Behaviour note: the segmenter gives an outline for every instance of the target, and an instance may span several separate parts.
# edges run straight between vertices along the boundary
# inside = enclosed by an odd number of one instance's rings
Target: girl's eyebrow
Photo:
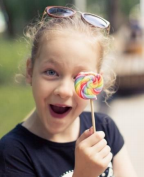
[[[59,67],[64,67],[63,63],[59,61],[52,58],[51,58],[47,60],[45,60],[43,61],[43,65],[47,64],[51,64],[56,66]],[[90,69],[88,64],[87,67],[80,64],[79,64],[75,66],[75,71],[87,71],[91,70],[91,67]]]
[[[59,65],[62,63],[60,62],[55,60],[51,58],[49,59],[44,61],[43,64],[50,63],[50,64]]]
[[[89,68],[89,65],[85,66],[84,66],[80,64],[76,66],[75,69],[78,70],[86,70],[84,71],[88,70],[91,70],[91,68]]]

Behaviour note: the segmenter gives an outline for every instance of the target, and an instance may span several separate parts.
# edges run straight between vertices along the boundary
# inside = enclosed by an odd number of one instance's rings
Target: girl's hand
[[[89,128],[91,129],[85,131],[79,138],[76,143],[75,156],[75,167],[73,177],[97,177],[104,172],[112,158],[112,153],[109,151],[111,150],[106,141],[104,138],[105,134],[101,131],[93,133],[93,128]]]

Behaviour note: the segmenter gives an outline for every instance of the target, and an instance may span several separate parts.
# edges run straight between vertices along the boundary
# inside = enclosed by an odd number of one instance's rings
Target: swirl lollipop
[[[75,89],[77,94],[83,99],[90,99],[91,109],[92,117],[92,121],[94,129],[95,132],[95,121],[94,116],[93,101],[91,100],[95,100],[97,99],[97,95],[102,91],[103,85],[103,79],[101,75],[99,74],[97,74],[93,72],[80,72],[77,76],[75,80]]]

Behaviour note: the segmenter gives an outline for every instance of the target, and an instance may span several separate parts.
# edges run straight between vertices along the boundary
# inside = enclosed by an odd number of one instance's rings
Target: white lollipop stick
[[[94,131],[95,133],[96,131],[96,127],[95,122],[94,111],[93,100],[90,99],[91,110],[92,122],[93,127]]]

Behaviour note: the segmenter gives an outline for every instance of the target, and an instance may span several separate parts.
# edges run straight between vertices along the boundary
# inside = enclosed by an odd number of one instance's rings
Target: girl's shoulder
[[[13,141],[14,143],[18,137],[17,135],[19,135],[15,132],[18,132],[20,128],[20,124],[19,123],[16,127],[11,130],[0,139],[0,144],[1,146],[5,144],[9,144],[13,145]]]
[[[1,154],[9,156],[8,155],[8,154],[10,155],[15,153],[19,153],[21,150],[21,152],[26,150],[27,147],[30,146],[32,147],[33,140],[33,136],[32,133],[31,133],[22,126],[22,123],[19,124],[15,126],[17,127],[15,127],[0,139],[0,156]]]
[[[112,121],[112,118],[106,114],[100,112],[96,112],[94,113],[95,117],[95,118],[97,121],[102,123],[104,120],[104,122],[107,121]],[[90,118],[91,116],[91,112],[87,111],[83,112],[82,112],[81,116],[82,116],[86,118]]]
[[[20,126],[20,124],[17,125],[17,126],[5,135],[0,139],[0,155],[1,157],[5,157],[10,155],[11,156],[13,154],[18,153],[19,149],[22,149],[23,145],[23,138]]]
[[[23,135],[24,133],[21,125],[19,124],[12,130],[0,139],[0,176],[2,175],[11,176],[23,176],[22,171],[25,172],[26,170],[26,174],[30,175],[32,177],[34,176],[32,171],[31,166],[32,162],[30,158],[30,154],[27,150],[27,147],[25,139]]]
[[[117,126],[113,119],[106,114],[98,112],[95,112],[94,114],[95,120],[97,131],[100,131],[105,130],[110,128],[111,130],[117,128]],[[85,124],[89,126],[90,126],[89,129],[92,126],[92,119],[91,112],[84,112],[80,115],[81,123],[82,121],[84,125]]]

